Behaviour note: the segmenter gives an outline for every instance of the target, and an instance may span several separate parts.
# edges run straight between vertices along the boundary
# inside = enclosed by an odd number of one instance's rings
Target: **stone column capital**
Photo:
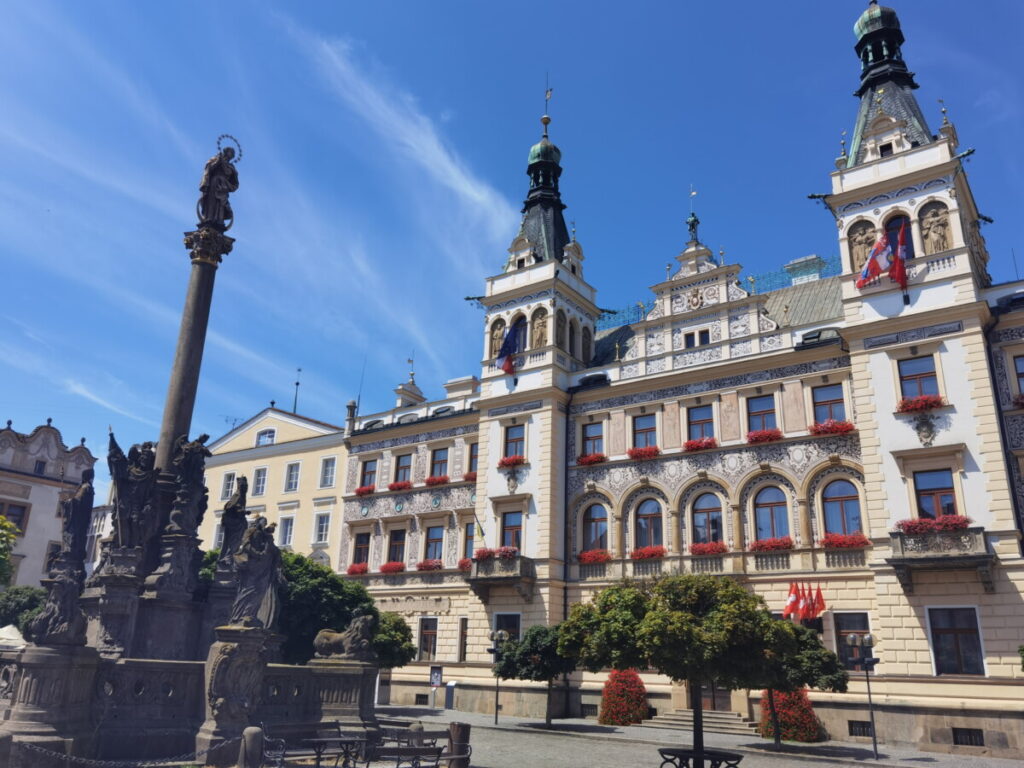
[[[232,251],[234,239],[210,227],[205,227],[194,231],[186,232],[184,236],[184,245],[191,253],[191,260],[193,264],[208,264],[216,267],[222,261],[222,257]]]

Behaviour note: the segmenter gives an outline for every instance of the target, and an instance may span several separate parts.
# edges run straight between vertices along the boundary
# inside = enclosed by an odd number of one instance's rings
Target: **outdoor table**
[[[696,754],[694,748],[659,748],[659,754],[663,759],[660,768],[692,768],[692,761]],[[741,754],[709,749],[705,749],[703,755],[708,768],[737,768],[743,757]]]
[[[321,768],[321,761],[323,756],[333,745],[340,751],[327,755],[335,758],[335,765],[341,768],[355,768],[363,746],[367,743],[367,738],[363,736],[350,736],[342,734],[338,735],[305,739],[304,742],[310,745],[315,755],[315,768]]]

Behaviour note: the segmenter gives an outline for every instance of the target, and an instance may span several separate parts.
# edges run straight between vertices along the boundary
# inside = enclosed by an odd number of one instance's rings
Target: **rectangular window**
[[[691,440],[714,437],[713,409],[711,405],[705,405],[692,407],[687,409],[688,429],[688,439]]]
[[[367,460],[362,463],[360,483],[360,486],[376,486],[377,460]]]
[[[282,517],[279,522],[278,542],[281,547],[289,547],[292,545],[294,529],[294,518],[290,517]]]
[[[425,559],[437,559],[439,560],[443,558],[443,550],[444,530],[443,526],[428,526],[426,532]]]
[[[219,549],[223,546],[224,534],[223,524],[217,523],[215,531],[214,542],[214,548]]]
[[[777,429],[774,395],[765,396],[747,398],[748,431],[772,429]]]
[[[688,349],[696,347],[696,336],[694,332],[689,332],[684,335],[684,347]]]
[[[369,558],[370,540],[370,533],[364,532],[355,534],[352,563],[368,563]]]
[[[468,472],[477,472],[479,455],[479,443],[471,443],[469,447]]]
[[[521,549],[522,519],[522,512],[507,512],[502,515],[502,528],[501,545],[506,546],[515,547]]]
[[[407,482],[411,481],[412,454],[404,454],[395,457],[395,473],[394,482]]]
[[[588,423],[583,425],[583,447],[582,454],[585,455],[603,453],[603,425],[600,421],[595,423]]]
[[[433,451],[431,457],[431,468],[430,475],[436,477],[444,476],[448,475],[448,448],[441,448]]]
[[[892,156],[894,151],[893,143],[886,143],[879,146],[879,153],[881,158]]]
[[[256,446],[267,446],[275,444],[276,431],[274,429],[260,430],[256,436]]]
[[[297,462],[288,464],[286,468],[286,474],[284,486],[284,492],[293,492],[298,489],[299,481],[300,463]]]
[[[846,415],[842,384],[834,384],[812,388],[812,395],[815,423],[821,423],[831,419],[839,421],[846,421]]]
[[[475,524],[471,522],[466,524],[465,529],[465,536],[463,553],[463,557],[468,558],[472,558],[475,550]]]
[[[331,515],[328,513],[324,513],[316,515],[315,526],[315,536],[314,543],[323,544],[328,542]]]
[[[459,629],[458,662],[466,662],[468,653],[468,618],[464,617],[459,619]]]
[[[419,648],[418,661],[432,661],[436,659],[437,643],[437,628],[438,620],[435,618],[420,618]]]
[[[710,343],[710,329],[705,329],[698,332],[698,337],[699,345],[704,346]]]
[[[984,667],[976,611],[972,608],[928,608],[936,673],[937,675],[950,674],[984,675]]]
[[[46,460],[37,460],[34,464],[34,474],[39,475],[44,475],[46,470]]]
[[[498,613],[494,615],[494,627],[495,631],[504,630],[509,633],[509,639],[514,640],[518,640],[520,636],[520,614],[504,613]]]
[[[834,617],[836,642],[836,653],[842,663],[849,669],[860,671],[861,667],[856,663],[856,659],[860,657],[863,649],[859,647],[851,647],[848,643],[847,637],[851,635],[865,635],[869,633],[868,613],[837,613]]]
[[[333,457],[323,458],[321,463],[320,482],[320,488],[324,488],[333,487],[335,483],[336,459]]]
[[[934,519],[942,515],[956,515],[957,511],[952,472],[948,469],[913,472],[918,517]]]
[[[652,414],[633,417],[633,447],[652,447],[657,445],[656,416]]]
[[[221,500],[229,500],[234,492],[235,478],[235,472],[226,472],[223,477],[221,496]]]
[[[1018,389],[1018,393],[1024,393],[1024,355],[1014,356],[1014,367]]]
[[[252,492],[252,496],[261,496],[265,494],[266,487],[267,469],[265,466],[254,470],[254,478]]]
[[[525,425],[514,425],[506,427],[505,432],[504,450],[503,457],[516,456],[525,456]]]
[[[404,562],[405,558],[405,529],[394,529],[389,533],[388,552],[388,562]]]
[[[913,358],[897,361],[902,397],[916,397],[922,395],[939,395],[938,382],[936,374],[934,357],[930,355]]]
[[[28,505],[9,503],[0,503],[0,512],[7,520],[18,528],[18,536],[24,533],[28,515]],[[15,583],[12,578],[11,583]]]

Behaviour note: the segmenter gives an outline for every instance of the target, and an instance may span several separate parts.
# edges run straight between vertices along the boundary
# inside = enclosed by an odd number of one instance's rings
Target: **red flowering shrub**
[[[920,395],[915,397],[905,397],[901,399],[897,407],[897,413],[918,413],[946,406],[944,399],[938,395]]]
[[[398,481],[388,484],[388,491],[399,491],[408,490],[412,488],[412,483],[409,481]]]
[[[360,563],[354,563],[347,567],[347,575],[362,575],[368,573],[368,564],[364,562]]]
[[[696,439],[684,441],[684,452],[692,452],[716,448],[718,447],[717,441],[715,437],[704,437]]]
[[[605,549],[595,549],[580,552],[577,557],[579,563],[584,565],[605,563],[609,562],[612,558],[611,554]]]
[[[660,448],[657,446],[648,446],[646,447],[636,447],[628,449],[627,454],[631,460],[647,460],[652,459],[660,455]]]
[[[636,669],[618,670],[613,669],[603,688],[599,719],[599,723],[609,725],[628,725],[642,722],[648,716],[648,707],[645,687]]]
[[[754,444],[772,442],[782,439],[783,435],[780,429],[772,428],[773,429],[752,430],[747,433],[746,440],[747,444]]]
[[[821,546],[827,549],[854,549],[870,546],[871,542],[862,532],[849,534],[827,533],[821,540]]]
[[[789,536],[770,538],[758,540],[751,543],[748,550],[752,552],[785,551],[793,549],[794,545],[792,538]]]
[[[812,435],[846,434],[855,430],[855,426],[852,422],[843,420],[828,419],[826,420],[809,426],[809,430]]]
[[[577,465],[582,466],[587,466],[605,462],[607,459],[606,455],[602,453],[591,453],[593,454],[580,455],[577,459]]]
[[[525,457],[521,455],[513,455],[511,456],[507,456],[500,458],[497,466],[499,469],[506,468],[511,468],[523,465],[525,462]]]
[[[694,543],[690,545],[689,550],[690,554],[695,556],[712,555],[717,555],[725,553],[728,549],[724,541],[711,541],[713,542]]]
[[[425,484],[428,486],[437,486],[446,484],[450,482],[450,479],[448,475],[442,475],[438,476],[428,476],[425,480]]]
[[[496,549],[495,554],[499,559],[506,560],[512,560],[519,556],[519,548],[512,546],[503,546]]]
[[[824,729],[815,714],[806,689],[801,689],[791,693],[774,691],[773,695],[782,739],[790,741],[811,742],[820,741],[825,738]],[[759,727],[760,735],[765,738],[774,738],[774,731],[767,691],[763,691],[761,702],[761,715]]]
[[[462,572],[469,572],[472,567],[472,558],[466,557],[460,559],[457,566],[458,570]]]
[[[1015,408],[1024,408],[1024,394],[1019,394],[1013,397],[1012,403]]]
[[[470,472],[466,472],[463,476],[463,480],[467,482],[475,482],[477,479],[477,471],[472,471]]]
[[[969,517],[957,515],[943,515],[936,519],[926,518],[918,518],[899,521],[896,526],[903,534],[924,534],[939,531],[955,531],[967,529],[972,521]]]
[[[355,489],[355,494],[359,496],[365,496],[374,493],[375,489],[375,485],[364,485],[366,486],[361,486]]]
[[[416,569],[419,571],[424,571],[441,570],[443,567],[443,562],[439,559],[426,559],[416,563]]]
[[[405,571],[405,563],[400,561],[391,561],[383,563],[380,567],[380,572],[386,574],[399,573]]]
[[[632,560],[657,559],[662,559],[666,554],[666,550],[664,546],[658,545],[653,545],[636,549],[632,551],[631,556]]]
[[[472,559],[478,562],[482,562],[490,560],[494,558],[496,554],[496,550],[484,547],[482,547],[475,550],[474,554]]]

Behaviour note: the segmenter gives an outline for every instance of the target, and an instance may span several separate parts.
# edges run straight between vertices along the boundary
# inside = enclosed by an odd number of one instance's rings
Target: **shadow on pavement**
[[[440,716],[444,711],[443,709],[433,709],[421,706],[404,707],[398,706],[379,706],[375,709],[378,716],[391,717],[402,717],[419,718],[425,716]]]
[[[533,729],[554,734],[561,732],[580,733],[619,733],[615,727],[608,726],[581,724],[563,724],[553,723],[549,729],[543,722],[537,723],[520,723],[518,727]]]
[[[772,750],[770,742],[761,741],[753,743],[740,744],[739,747],[761,751],[770,754],[782,755],[790,754],[825,758],[829,757],[873,761],[874,757],[870,748],[852,746],[848,747],[833,745],[809,745],[805,746],[789,743],[784,743],[779,751]],[[936,762],[935,758],[920,757],[913,758],[913,762]],[[880,759],[894,759],[881,752],[879,754]],[[909,761],[904,757],[903,762]]]

